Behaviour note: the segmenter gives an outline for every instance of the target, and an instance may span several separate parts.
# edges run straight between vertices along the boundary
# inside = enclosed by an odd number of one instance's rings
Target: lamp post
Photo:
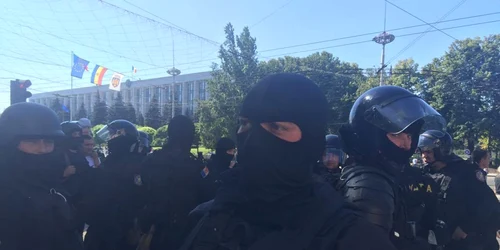
[[[380,78],[380,86],[384,86],[385,69],[386,65],[385,64],[385,46],[395,40],[395,36],[391,34],[384,31],[380,34],[372,39],[375,43],[382,44],[382,54],[381,59]]]
[[[167,73],[171,75],[173,78],[171,89],[172,107],[171,113],[172,117],[173,118],[175,114],[175,90],[176,76],[181,74],[181,71],[174,66],[174,67],[168,70]]]

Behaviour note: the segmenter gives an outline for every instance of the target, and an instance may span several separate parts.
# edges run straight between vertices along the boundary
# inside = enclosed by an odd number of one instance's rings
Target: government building
[[[176,115],[181,113],[184,115],[192,116],[196,110],[198,102],[209,98],[209,94],[207,88],[207,80],[211,78],[211,72],[201,72],[197,73],[179,75],[175,77],[175,83],[172,76],[152,79],[132,81],[128,80],[121,83],[121,93],[124,103],[131,103],[134,107],[136,111],[145,114],[149,108],[149,104],[153,96],[157,96],[161,109],[167,108],[171,109],[173,103]],[[109,89],[109,85],[78,88],[35,94],[28,101],[50,106],[57,97],[61,103],[70,109],[74,120],[80,118],[75,116],[82,103],[89,114],[92,112],[98,95],[109,107],[113,102],[119,92],[115,91]]]

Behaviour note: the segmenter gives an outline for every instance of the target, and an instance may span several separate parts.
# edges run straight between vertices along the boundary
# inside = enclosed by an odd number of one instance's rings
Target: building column
[[[199,101],[199,89],[200,89],[199,87],[200,83],[199,81],[195,81],[194,84],[194,94],[193,109],[193,113],[195,113],[198,107]]]
[[[183,84],[182,82],[182,115],[186,115],[186,113],[188,105],[188,90],[189,86],[188,82],[184,82]]]

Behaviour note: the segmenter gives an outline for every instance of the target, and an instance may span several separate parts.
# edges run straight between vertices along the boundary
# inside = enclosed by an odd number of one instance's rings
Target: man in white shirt
[[[101,163],[99,157],[97,153],[94,149],[94,145],[95,145],[94,141],[92,137],[88,135],[83,135],[85,136],[82,136],[84,140],[82,149],[85,156],[88,162],[90,167],[94,168],[98,168],[99,167]]]

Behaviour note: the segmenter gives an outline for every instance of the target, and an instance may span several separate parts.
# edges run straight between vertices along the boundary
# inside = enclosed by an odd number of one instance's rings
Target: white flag
[[[110,90],[119,91],[121,90],[121,81],[123,77],[123,75],[118,73],[114,73],[112,77],[111,82],[109,86],[109,88]]]

